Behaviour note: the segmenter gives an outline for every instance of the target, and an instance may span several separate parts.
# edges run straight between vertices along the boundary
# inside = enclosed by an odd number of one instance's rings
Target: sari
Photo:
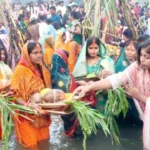
[[[115,89],[121,86],[126,83],[129,83],[130,85],[130,86],[138,88],[140,92],[144,95],[148,97],[146,104],[138,100],[133,98],[134,102],[139,114],[140,118],[143,122],[144,123],[143,130],[143,136],[144,150],[150,150],[150,113],[150,79],[150,75],[149,71],[144,69],[136,62],[135,62],[132,64],[125,70],[124,71],[117,74],[115,74],[107,78],[111,83],[113,89]]]
[[[73,72],[73,76],[78,79],[78,80],[83,78],[83,81],[87,76],[87,75],[91,74],[95,76],[96,77],[99,73],[101,71],[104,69],[114,72],[114,64],[113,60],[109,57],[107,56],[107,52],[105,46],[101,43],[99,47],[99,51],[98,56],[99,54],[100,58],[97,63],[91,66],[88,66],[87,62],[86,53],[87,44],[86,42],[82,49],[79,56],[78,60],[75,66],[75,68]],[[104,107],[106,102],[107,96],[108,95],[104,93],[100,94],[102,93],[99,94],[95,96],[97,100],[95,103],[96,103],[96,107],[100,112],[104,112]],[[90,95],[96,94],[93,92],[91,92]]]
[[[12,77],[13,73],[11,69],[10,69],[8,65],[7,65],[2,61],[0,61],[0,79],[6,79],[10,80]],[[1,118],[1,112],[0,114],[0,141],[2,138],[2,131]]]
[[[71,32],[70,37],[70,38],[77,42],[79,45],[82,45],[82,34],[72,34]],[[77,20],[72,21],[70,24],[67,25],[71,28],[70,29],[74,31],[74,29],[75,31],[77,27],[78,27],[82,28],[80,22]]]
[[[80,46],[77,42],[73,41],[69,41],[65,43],[62,38],[63,34],[63,32],[60,32],[57,37],[56,39],[55,46],[55,50],[57,50],[61,49],[65,50],[69,53],[68,64],[69,72],[73,72],[74,68],[78,58],[78,56],[80,52]]]
[[[8,65],[7,65],[2,61],[0,61],[0,79],[4,79],[11,80],[13,73],[11,69],[10,69]],[[1,112],[0,114],[0,141],[2,138],[2,131],[1,118]]]
[[[52,36],[48,36],[45,40],[44,47],[44,54],[43,55],[45,64],[50,68],[52,59],[52,56],[54,52],[54,44],[53,37]]]
[[[101,43],[99,47],[99,51],[98,56],[99,54],[100,58],[98,62],[92,66],[88,66],[87,62],[86,53],[87,44],[86,42],[82,49],[80,53],[79,57],[77,61],[74,69],[73,74],[75,78],[82,77],[86,77],[87,75],[92,73],[96,75],[97,76],[100,71],[104,69],[106,69],[106,70],[114,72],[114,64],[113,60],[109,57],[107,55],[106,47]]]
[[[12,77],[13,73],[9,66],[7,65],[2,61],[0,61],[0,79],[6,79],[10,80]]]
[[[57,50],[54,54],[52,58],[51,74],[52,86],[53,89],[60,89],[64,91],[66,93],[70,93],[74,91],[76,87],[76,85],[75,81],[73,77],[69,72],[68,67],[68,59],[65,53],[65,51],[61,50]],[[78,129],[78,121],[73,113],[68,115],[64,116],[61,116],[64,122],[64,128],[66,135],[70,136],[74,136],[79,132]]]
[[[131,63],[129,61],[126,57],[125,50],[125,48],[124,48],[115,66],[115,71],[116,73],[124,71]]]
[[[44,66],[42,63],[38,65],[39,69],[41,73],[40,73],[35,69],[30,60],[27,48],[27,44],[26,43],[22,50],[22,56],[19,63],[18,64],[15,69],[11,85],[12,89],[16,92],[16,97],[27,102],[32,95],[33,94],[37,92],[39,92],[43,89],[47,87],[49,88],[50,86],[50,76],[49,72]],[[18,112],[29,118],[34,121],[31,121],[19,115],[17,117],[14,117],[14,124],[15,134],[17,139],[24,147],[31,148],[37,148],[37,144],[41,141],[45,140],[49,138],[49,133],[50,119],[49,115],[42,116],[34,115],[26,113]],[[40,49],[40,46],[37,45],[37,48]]]

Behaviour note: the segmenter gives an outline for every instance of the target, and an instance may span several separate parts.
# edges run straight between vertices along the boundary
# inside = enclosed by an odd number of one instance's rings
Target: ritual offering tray
[[[43,109],[57,109],[61,107],[67,106],[68,105],[63,102],[58,102],[56,103],[49,103],[39,104],[39,106]]]

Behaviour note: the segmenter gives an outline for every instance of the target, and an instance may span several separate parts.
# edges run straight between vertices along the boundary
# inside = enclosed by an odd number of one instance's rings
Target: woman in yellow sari
[[[73,72],[75,64],[76,64],[77,59],[80,52],[80,46],[77,42],[73,41],[69,41],[65,42],[66,40],[66,36],[65,32],[59,32],[59,33],[56,39],[55,46],[55,50],[61,50],[59,49],[64,50],[66,50],[69,54],[68,62],[69,72]]]
[[[32,95],[47,87],[49,88],[50,86],[50,76],[49,72],[44,66],[42,63],[42,54],[40,45],[34,42],[35,41],[31,41],[26,44],[25,45],[22,50],[22,56],[19,63],[15,69],[11,84],[12,88],[16,93],[16,98],[17,96],[16,103],[17,103],[21,105],[27,106],[35,110],[39,113],[41,112],[37,104],[30,103],[29,100]],[[26,113],[21,113],[25,116],[33,120],[33,122],[18,115],[18,117],[14,119],[14,124],[16,137],[20,144],[24,147],[29,150],[39,150],[48,149],[49,130],[50,122],[50,116],[48,115],[42,115],[44,116],[37,115],[33,115]]]
[[[6,54],[7,56],[6,51],[6,50],[1,49],[0,52],[0,79],[4,79],[11,80],[13,73],[9,66],[5,64],[6,62],[6,57],[7,59]],[[0,141],[2,138],[2,133],[1,118],[1,112],[0,114]]]
[[[45,40],[44,45],[44,54],[43,58],[44,56],[44,61],[46,65],[50,68],[52,59],[52,56],[54,52],[54,41],[52,36],[48,36]]]

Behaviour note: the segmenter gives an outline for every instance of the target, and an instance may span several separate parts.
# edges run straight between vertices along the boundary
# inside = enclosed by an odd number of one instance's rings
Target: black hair
[[[150,38],[150,36],[146,34],[142,34],[144,35],[139,35],[138,41],[139,43],[143,42],[149,38]]]
[[[69,6],[67,6],[68,11],[71,12],[71,7]]]
[[[78,19],[78,13],[75,11],[71,11],[70,14],[74,19]]]
[[[23,17],[24,19],[24,14],[20,14],[18,17],[18,21],[22,21]]]
[[[69,57],[69,52],[68,52],[65,50],[63,50],[67,57],[68,59]]]
[[[61,28],[61,23],[57,21],[53,21],[55,22],[52,22],[53,27],[57,30]]]
[[[52,6],[49,8],[53,10],[56,11],[56,7],[55,6]]]
[[[47,23],[50,24],[52,23],[52,20],[49,18],[47,18]]]
[[[8,57],[5,47],[4,49],[0,49],[0,61],[1,59],[1,52],[4,51],[5,58],[4,62],[7,63],[7,59]]]
[[[141,43],[138,48],[138,62],[140,65],[141,61],[140,63],[141,50],[145,48],[146,48],[147,55],[148,54],[150,54],[150,38],[148,38],[148,39]]]
[[[128,47],[133,41],[133,45],[136,50],[138,49],[138,43],[132,40],[130,40],[126,42],[125,47]]]
[[[37,46],[37,43],[34,41],[30,41],[27,45],[28,54],[30,55],[35,47]]]
[[[73,4],[72,7],[79,7],[75,4]]]
[[[45,15],[43,14],[39,14],[39,16],[38,16],[41,21],[45,21]]]
[[[29,26],[37,24],[37,19],[32,19],[29,24],[31,25]]]
[[[88,38],[86,48],[86,56],[89,56],[88,49],[88,48],[93,42],[94,40],[95,42],[99,47],[101,42],[97,37],[92,36]]]
[[[132,39],[133,37],[133,33],[131,29],[126,29],[123,33],[123,35],[127,37],[128,39]]]

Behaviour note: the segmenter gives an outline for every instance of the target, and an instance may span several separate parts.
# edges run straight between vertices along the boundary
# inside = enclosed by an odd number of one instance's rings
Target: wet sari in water
[[[27,102],[29,101],[29,99],[34,93],[39,92],[43,89],[47,87],[49,88],[50,86],[50,76],[49,72],[44,66],[42,63],[38,65],[39,69],[39,71],[33,66],[30,60],[27,48],[27,44],[26,43],[22,50],[22,56],[19,63],[15,69],[11,84],[12,88],[16,93],[16,97]],[[37,148],[37,144],[41,141],[45,140],[49,138],[49,132],[50,120],[50,116],[48,115],[43,116],[33,115],[26,113],[21,113],[24,115],[29,118],[33,120],[33,122],[26,119],[18,115],[18,117],[14,118],[14,122],[15,134],[18,141],[25,147],[30,148],[32,149]],[[37,48],[40,49],[40,45],[37,45]]]
[[[52,86],[53,89],[60,89],[64,91],[65,93],[69,93],[73,92],[76,87],[76,85],[75,81],[73,77],[69,72],[68,67],[68,59],[66,54],[65,51],[61,50],[57,50],[54,54],[52,58],[51,74]],[[69,136],[75,136],[78,131],[78,121],[73,113],[65,116],[61,116],[64,122],[64,127],[65,133]]]

